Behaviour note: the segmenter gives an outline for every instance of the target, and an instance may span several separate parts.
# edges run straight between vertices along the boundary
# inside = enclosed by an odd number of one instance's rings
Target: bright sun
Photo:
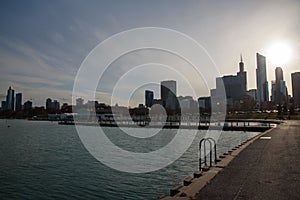
[[[280,67],[284,67],[285,64],[289,61],[291,54],[291,50],[289,46],[285,43],[277,43],[273,45],[272,45],[269,50],[268,55],[269,58],[271,63],[275,65],[275,67],[280,66]]]

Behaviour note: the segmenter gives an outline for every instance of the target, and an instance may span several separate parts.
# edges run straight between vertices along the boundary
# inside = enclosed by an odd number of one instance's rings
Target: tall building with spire
[[[225,89],[226,97],[226,104],[229,106],[233,106],[239,104],[243,99],[247,93],[247,74],[245,70],[245,66],[243,61],[242,54],[240,57],[239,68],[239,72],[237,72],[237,75],[229,75],[221,77],[217,77],[216,80],[216,89],[211,90],[211,96],[213,101],[216,101],[217,98],[219,102],[220,95],[217,93],[221,93],[222,90]]]
[[[268,84],[267,78],[266,61],[266,57],[258,53],[256,53],[257,65],[256,73],[257,89],[257,103],[259,107],[261,104],[269,101],[269,97]]]
[[[10,86],[7,92],[6,101],[6,110],[12,110],[14,111],[15,100],[14,97],[14,90],[10,88],[12,87]]]
[[[247,72],[243,69],[245,68],[243,60],[242,55],[240,55],[239,71],[237,74],[237,75],[239,78],[241,82],[241,84],[243,95],[245,95],[247,91]]]

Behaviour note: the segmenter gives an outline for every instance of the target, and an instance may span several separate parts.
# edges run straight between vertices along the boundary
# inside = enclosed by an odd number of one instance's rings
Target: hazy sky
[[[300,0],[267,0],[263,1],[253,0],[244,0],[236,1],[230,0],[184,1],[180,0],[154,1],[127,0],[121,1],[77,1],[73,0],[65,1],[61,0],[51,1],[35,0],[20,1],[9,0],[0,2],[0,99],[4,99],[6,91],[10,85],[18,92],[23,92],[23,101],[33,99],[34,105],[44,105],[47,97],[57,99],[61,102],[70,102],[73,85],[76,74],[82,62],[92,49],[102,41],[115,34],[129,29],[143,27],[162,27],[176,30],[188,35],[194,39],[205,48],[223,75],[234,74],[238,71],[238,64],[241,52],[244,59],[245,69],[248,73],[248,89],[256,88],[255,70],[256,66],[255,53],[259,52],[266,56],[271,45],[278,42],[285,42],[290,46],[292,53],[290,60],[283,66],[284,76],[290,93],[291,90],[290,73],[300,70]],[[269,83],[274,79],[275,67],[267,58],[268,76]],[[147,60],[146,52],[139,52],[140,56],[134,55],[123,62],[127,64],[133,58],[139,58],[142,64],[143,59]],[[208,89],[199,86],[199,94],[208,95]],[[117,73],[117,69],[112,68],[107,76],[112,76]],[[185,90],[178,88],[178,94],[188,95]],[[161,59],[168,60],[174,60],[168,55]],[[122,66],[122,58],[114,63]],[[111,78],[107,78],[105,84],[109,85]]]

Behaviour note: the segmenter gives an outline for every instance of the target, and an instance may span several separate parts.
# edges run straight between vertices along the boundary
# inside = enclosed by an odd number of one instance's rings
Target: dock
[[[90,126],[113,127],[117,127],[140,128],[152,128],[175,129],[189,129],[208,130],[208,129],[212,130],[235,131],[259,132],[266,131],[282,122],[281,120],[268,120],[246,119],[229,119],[224,121],[202,121],[184,122],[180,123],[176,122],[161,122],[147,123],[144,121],[136,121],[134,122],[130,120],[122,121],[120,120],[116,121],[110,120],[112,121],[102,121],[98,122],[96,121],[86,122],[64,121],[59,121],[58,124],[63,125],[83,125]]]
[[[252,139],[238,146],[224,155],[220,156],[221,160],[218,164],[207,171],[196,171],[193,176],[188,179],[189,183],[183,182],[183,185],[178,185],[170,190],[170,196],[164,196],[160,198],[164,200],[181,199],[264,199],[300,199],[300,195],[299,191],[300,185],[300,162],[299,158],[300,152],[300,121],[286,121],[275,128],[263,133]]]

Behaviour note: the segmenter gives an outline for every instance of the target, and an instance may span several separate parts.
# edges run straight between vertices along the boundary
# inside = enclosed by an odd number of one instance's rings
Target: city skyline
[[[274,95],[274,90],[278,91],[278,80],[282,80],[284,85],[280,87],[285,87],[287,93],[285,94],[286,98],[289,96],[293,97],[293,85],[291,85],[291,88],[287,87],[285,81],[283,81],[284,73],[281,67],[275,67],[275,80],[270,80],[266,76],[265,72],[261,73],[259,69],[263,66],[263,71],[267,68],[265,60],[266,60],[266,57],[258,53],[256,53],[257,68],[256,71],[256,80],[261,80],[259,79],[267,80],[267,91],[265,95],[264,93],[264,98],[260,99],[259,94],[260,93],[256,88],[248,88],[247,86],[248,80],[247,71],[245,71],[245,65],[243,61],[242,54],[240,55],[239,69],[235,75],[230,74],[219,76],[221,77],[216,77],[216,87],[218,87],[218,83],[221,79],[225,87],[227,84],[231,91],[233,92],[240,91],[240,95],[244,95],[252,90],[256,90],[257,102],[276,102],[274,100],[278,94]],[[176,95],[176,84],[177,80],[161,80],[160,90],[158,90],[159,87],[153,89],[153,84],[151,87],[153,91],[149,91],[149,87],[146,91],[151,92],[154,97],[155,92],[157,97],[159,93],[161,98],[164,102],[167,97],[161,97],[167,92],[163,92],[164,88],[172,88],[173,92],[175,93],[175,97],[190,97],[191,94],[181,95],[183,94]],[[17,95],[21,95],[19,102],[17,103],[22,105],[22,93],[16,93],[16,96],[10,97],[14,99],[12,101],[17,100],[12,104],[14,108],[18,107],[16,103],[18,98]],[[140,94],[135,105],[121,105],[124,106],[135,107],[142,103],[146,103]],[[232,78],[239,78],[233,82],[239,81],[238,82],[242,81],[239,89],[235,88],[236,91],[233,88],[237,85],[232,82]],[[196,101],[199,98],[207,96],[211,96],[215,89],[211,88],[209,95],[195,96],[194,97]],[[67,101],[66,102],[64,97],[59,97],[56,99],[61,99],[63,103],[72,104]],[[264,84],[259,83],[262,81],[256,82],[257,86],[262,84],[261,88],[265,87]],[[13,90],[10,85],[7,94],[12,90],[12,92],[14,95],[14,90]],[[43,106],[47,107],[47,103],[43,103],[35,106]],[[231,95],[228,89],[225,88],[226,95]],[[7,101],[8,95],[5,95],[2,101]],[[85,100],[81,97],[76,97],[76,102],[80,99]],[[96,98],[94,99],[87,99],[87,101],[100,100]],[[290,74],[291,78],[293,74],[297,74],[300,72],[295,72]],[[120,103],[116,102],[115,104],[107,104],[112,106]],[[264,78],[257,78],[261,76],[262,73]],[[167,84],[169,86],[164,87],[163,84]],[[235,84],[230,87],[228,84]],[[31,101],[34,99],[31,98],[27,100]],[[51,98],[47,97],[46,101]],[[288,93],[289,90],[292,93]],[[231,103],[226,102],[230,105]],[[274,85],[276,81],[276,86]],[[221,90],[221,85],[219,87]],[[106,101],[102,103],[107,103]],[[280,73],[277,71],[280,70]],[[36,102],[32,102],[33,104]],[[272,88],[275,87],[275,89]]]
[[[267,92],[265,94],[256,88],[248,89],[247,86],[247,71],[244,71],[244,65],[242,55],[240,55],[239,70],[235,75],[227,75],[216,77],[216,88],[210,89],[210,96],[199,96],[194,99],[193,96],[187,95],[188,96],[177,95],[177,80],[161,80],[160,85],[160,98],[158,99],[159,94],[154,99],[154,88],[152,84],[150,88],[146,87],[144,99],[133,107],[139,107],[141,104],[148,108],[155,104],[160,104],[168,109],[177,110],[179,103],[182,107],[182,100],[191,100],[194,102],[200,99],[212,98],[215,99],[215,104],[224,101],[218,98],[223,98],[222,93],[223,88],[226,96],[226,105],[230,106],[241,101],[244,101],[246,96],[252,98],[256,103],[257,109],[262,109],[261,104],[264,103],[274,103],[274,105],[284,105],[290,103],[290,98],[294,98],[293,102],[297,105],[299,104],[299,94],[298,90],[299,76],[300,72],[291,73],[292,83],[292,93],[287,93],[288,89],[284,80],[283,70],[280,66],[275,69],[275,80],[271,80],[271,93]],[[10,85],[6,97],[6,101],[2,101],[2,110],[13,110],[18,111],[22,110],[22,92],[15,93],[15,91]],[[264,89],[266,80],[265,67],[265,57],[257,52],[257,68],[256,72],[257,80],[263,79],[257,83],[257,86],[261,85],[261,88]],[[60,110],[60,102],[54,99],[54,101],[49,97],[47,97],[45,105],[39,105],[46,108],[46,110],[52,109],[56,110]],[[81,97],[78,97],[75,102],[74,106],[83,105],[85,100]],[[87,99],[87,105],[90,102],[98,102],[98,99]],[[107,104],[113,106],[118,105],[118,103],[114,104]],[[125,107],[131,107],[131,106],[125,105]],[[69,105],[65,101],[64,104]],[[199,109],[201,105],[199,101]],[[259,97],[261,92],[263,94]],[[104,102],[99,102],[100,103],[106,103]]]
[[[37,105],[44,105],[45,92],[58,101],[71,103],[71,93],[76,73],[87,54],[99,43],[114,34],[133,28],[149,26],[170,28],[184,33],[195,39],[199,43],[203,45],[214,61],[221,75],[235,74],[239,66],[240,53],[242,53],[248,78],[247,85],[248,89],[256,88],[256,80],[249,77],[255,77],[256,62],[255,55],[256,51],[266,56],[267,72],[270,94],[271,80],[275,80],[274,68],[282,67],[289,94],[292,94],[291,85],[291,73],[299,71],[300,62],[299,38],[300,28],[297,10],[300,2],[289,0],[291,1],[263,1],[240,2],[230,1],[223,2],[215,1],[184,2],[176,1],[154,2],[137,2],[129,6],[126,2],[115,3],[110,1],[98,2],[91,1],[87,3],[62,1],[57,3],[29,1],[25,3],[12,1],[3,3],[1,7],[0,53],[1,57],[0,94],[1,101],[5,99],[5,92],[11,84],[16,91],[23,91],[23,99],[31,99]],[[277,66],[271,62],[271,58],[268,54],[270,46],[279,42],[285,42],[290,46],[292,53],[291,59],[282,66]],[[208,96],[210,91],[199,86],[201,90],[201,96]],[[183,96],[187,95],[186,91],[179,87],[178,94]],[[112,71],[109,77],[114,77],[116,72]],[[104,90],[99,93],[106,95]]]

